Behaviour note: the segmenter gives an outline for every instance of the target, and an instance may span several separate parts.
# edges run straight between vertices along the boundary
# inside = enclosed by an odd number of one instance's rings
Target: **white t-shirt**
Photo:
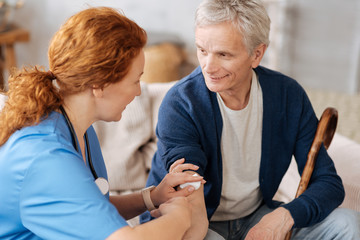
[[[263,113],[263,106],[262,91],[255,72],[253,72],[249,101],[247,105],[244,109],[235,111],[227,107],[218,93],[217,96],[223,120],[223,128],[221,142],[221,147],[223,167],[223,182],[220,203],[211,220],[216,221],[232,220],[246,216],[250,214],[260,206],[262,199],[259,182],[259,172],[261,156],[262,125]]]

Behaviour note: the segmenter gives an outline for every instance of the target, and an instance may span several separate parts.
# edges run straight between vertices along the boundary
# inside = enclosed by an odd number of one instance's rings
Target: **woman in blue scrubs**
[[[195,190],[192,186],[176,192],[174,187],[187,182],[199,181],[203,178],[183,173],[168,174],[158,186],[125,196],[110,197],[109,201],[106,170],[97,138],[91,124],[97,120],[112,121],[119,121],[123,110],[134,98],[141,93],[139,81],[144,69],[144,57],[143,48],[146,42],[146,32],[135,23],[113,9],[101,7],[87,9],[71,17],[54,36],[50,44],[48,52],[50,71],[45,71],[41,68],[36,67],[19,70],[11,75],[8,82],[9,90],[6,94],[8,99],[0,115],[0,239],[180,239],[189,228],[191,223],[191,215],[190,204],[186,197]],[[125,221],[147,210],[155,209],[152,214],[158,219],[131,229]],[[197,166],[187,166],[195,171]]]

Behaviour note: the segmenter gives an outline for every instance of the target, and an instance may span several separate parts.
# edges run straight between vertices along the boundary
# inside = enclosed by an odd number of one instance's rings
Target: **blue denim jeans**
[[[324,240],[360,240],[360,213],[349,209],[341,208],[337,208],[324,220],[310,227],[304,228],[294,228],[291,240],[317,240],[315,239]],[[249,230],[256,224],[258,223],[263,216],[271,212],[274,209],[269,209],[265,204],[253,213],[248,216],[239,219],[228,221],[210,221],[208,233],[205,238],[205,240],[237,240],[244,239]]]

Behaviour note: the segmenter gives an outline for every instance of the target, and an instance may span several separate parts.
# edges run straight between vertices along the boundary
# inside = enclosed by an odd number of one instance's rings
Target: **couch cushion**
[[[335,134],[332,142],[328,150],[329,154],[333,160],[339,176],[342,178],[345,190],[345,199],[341,206],[355,210],[360,212],[360,144],[357,143],[339,134]],[[288,170],[281,183],[278,191],[274,199],[285,202],[289,202],[294,198],[299,184],[300,178],[295,160],[293,159]]]
[[[344,202],[341,206],[349,208],[360,211],[360,144],[345,137],[339,134],[336,134],[328,150],[329,154],[333,159],[338,173],[342,178],[346,194]]]

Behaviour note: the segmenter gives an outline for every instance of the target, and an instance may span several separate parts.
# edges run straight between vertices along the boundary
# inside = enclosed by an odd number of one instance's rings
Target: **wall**
[[[360,85],[360,30],[360,0],[354,0],[266,0],[272,22],[271,43],[262,64],[283,72],[293,77],[306,87],[352,93],[359,91]],[[201,0],[75,0],[50,1],[46,0],[26,0],[24,7],[13,14],[12,18],[17,24],[31,31],[31,39],[29,43],[16,45],[18,65],[47,65],[47,47],[51,37],[65,20],[76,12],[85,8],[89,5],[94,6],[104,5],[122,9],[128,17],[134,20],[149,32],[167,32],[177,34],[190,50],[194,49],[193,39],[194,31],[193,23],[195,10]]]
[[[360,0],[345,0],[341,1],[335,0],[289,0],[286,9],[286,26],[284,27],[285,45],[283,49],[280,69],[288,74],[297,78],[303,85],[314,88],[332,90],[351,93],[359,92],[360,86]]]
[[[182,39],[190,44],[193,40],[193,24],[194,14],[196,7],[200,2],[200,0],[184,0],[180,1],[174,0],[153,0],[149,1],[143,0],[65,0],[58,1],[37,0],[26,0],[24,6],[13,14],[12,19],[21,26],[31,31],[31,42],[24,44],[19,44],[16,46],[19,65],[26,64],[36,64],[47,65],[47,50],[48,44],[52,36],[66,19],[75,13],[89,6],[108,6],[117,8],[123,10],[126,16],[134,20],[147,31],[165,32],[175,33],[182,37]]]

